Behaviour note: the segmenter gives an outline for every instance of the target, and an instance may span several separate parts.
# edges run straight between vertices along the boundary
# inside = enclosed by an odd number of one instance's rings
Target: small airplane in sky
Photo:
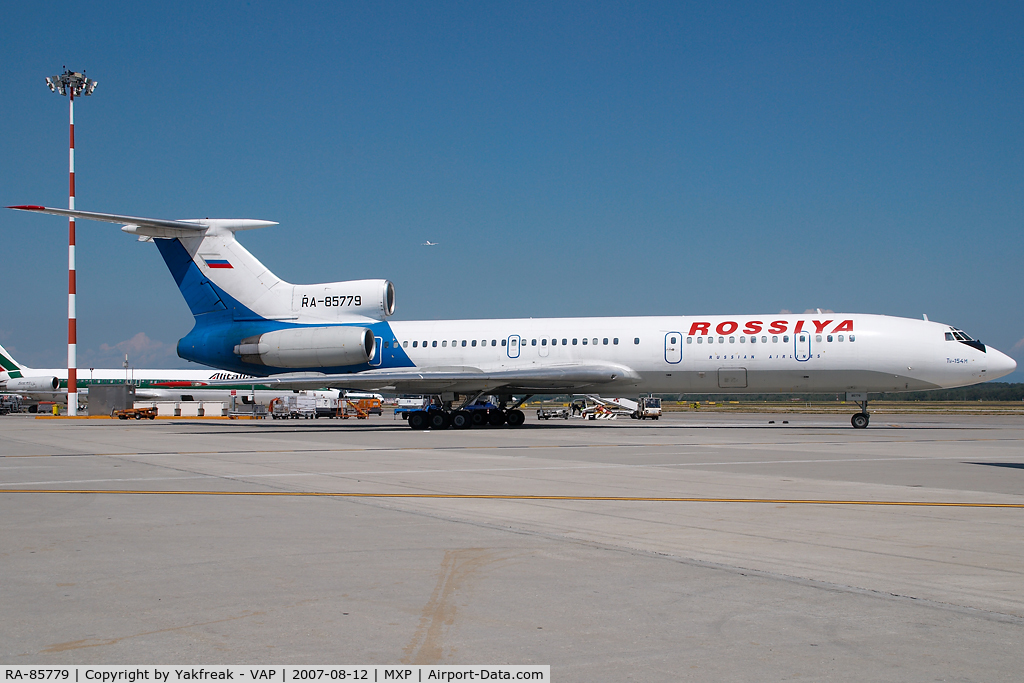
[[[428,241],[425,242],[420,245],[422,246],[436,246],[440,243],[435,243],[428,240]]]

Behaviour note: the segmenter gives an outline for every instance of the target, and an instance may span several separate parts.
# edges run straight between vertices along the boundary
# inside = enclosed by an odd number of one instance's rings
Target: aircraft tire
[[[430,428],[440,430],[447,429],[451,424],[450,416],[446,413],[442,411],[432,411],[428,413],[428,423]]]
[[[490,410],[487,418],[488,426],[497,427],[506,423],[506,414],[500,410]]]
[[[456,429],[467,429],[473,426],[472,423],[471,416],[468,411],[456,411],[451,416],[451,425]]]
[[[507,412],[506,420],[508,425],[512,427],[518,427],[524,424],[526,419],[524,413],[519,410],[511,410]]]
[[[852,416],[851,421],[852,426],[856,429],[863,429],[867,427],[869,423],[869,416],[865,414],[861,413],[857,413]]]
[[[415,411],[409,414],[408,421],[409,427],[415,430],[424,430],[428,428],[428,414],[424,411]]]
[[[486,411],[482,410],[472,410],[474,411],[469,411],[471,415],[471,422],[474,427],[479,426],[483,426],[487,424],[487,416]]]

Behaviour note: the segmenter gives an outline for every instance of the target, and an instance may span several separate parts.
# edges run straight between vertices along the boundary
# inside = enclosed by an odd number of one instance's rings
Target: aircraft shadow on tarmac
[[[991,462],[969,462],[965,464],[979,465],[986,466],[1019,469],[1024,469],[1024,463]]]
[[[466,431],[470,433],[506,433],[510,435],[525,431],[551,430],[581,428],[610,428],[620,431],[624,430],[635,431],[656,429],[661,430],[708,430],[723,431],[734,430],[796,429],[804,431],[837,431],[856,433],[843,423],[832,424],[674,424],[668,425],[622,424],[603,423],[599,425],[569,424],[554,424],[550,423],[528,424],[514,428],[500,427],[481,427]],[[349,425],[328,425],[306,422],[297,422],[294,426],[254,427],[247,425],[234,429],[229,433],[238,434],[253,433],[257,434],[294,433],[304,430],[314,431],[318,433],[331,432],[347,433],[360,432],[392,433],[410,429],[405,423],[382,425],[353,424]],[[898,431],[904,432],[944,430],[949,431],[969,430],[973,428],[957,425],[924,424],[920,425],[877,425],[859,434]],[[195,434],[224,434],[225,431],[204,430],[190,433]],[[196,423],[184,421],[170,423],[176,425],[192,425]],[[1011,465],[1001,464],[1000,466],[1020,467],[1024,465]],[[998,463],[973,463],[996,465]]]

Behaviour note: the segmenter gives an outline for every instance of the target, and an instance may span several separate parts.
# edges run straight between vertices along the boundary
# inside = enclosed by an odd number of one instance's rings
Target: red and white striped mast
[[[69,217],[69,241],[68,264],[69,271],[68,310],[68,378],[67,382],[68,400],[68,416],[76,416],[78,411],[77,370],[77,328],[76,305],[76,271],[75,246],[76,242],[75,217]],[[97,84],[94,80],[87,78],[84,74],[65,69],[63,74],[45,79],[52,92],[69,96],[69,210],[75,210],[74,129],[74,99],[76,95],[87,96],[92,94]]]

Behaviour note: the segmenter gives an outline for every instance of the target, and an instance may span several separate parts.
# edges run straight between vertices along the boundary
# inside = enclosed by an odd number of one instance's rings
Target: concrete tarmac
[[[869,430],[850,429],[848,416],[680,414],[654,422],[537,421],[529,415],[525,427],[417,433],[392,418],[274,422],[37,420],[22,416],[0,417],[0,660],[7,664],[494,664],[550,664],[554,681],[790,680],[1019,681],[1024,658],[1024,424],[1019,417],[873,415]]]

